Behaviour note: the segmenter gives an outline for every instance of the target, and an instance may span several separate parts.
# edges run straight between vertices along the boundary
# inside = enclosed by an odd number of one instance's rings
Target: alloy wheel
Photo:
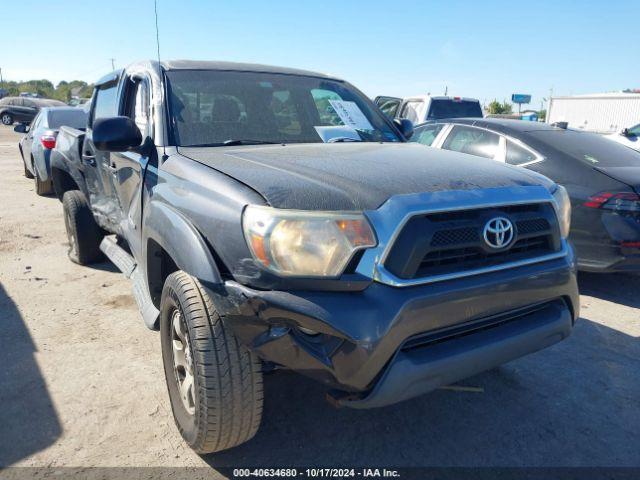
[[[73,257],[73,256],[77,256],[77,241],[75,236],[74,231],[71,227],[72,220],[69,212],[65,212],[67,213],[64,215],[66,231],[69,243],[69,255]]]
[[[193,361],[188,333],[180,311],[177,307],[173,312],[171,318],[171,337],[173,358],[174,374],[177,384],[181,400],[186,411],[191,415],[195,414],[194,387]]]

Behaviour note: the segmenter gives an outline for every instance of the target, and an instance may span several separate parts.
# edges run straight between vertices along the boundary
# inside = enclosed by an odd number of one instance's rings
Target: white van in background
[[[405,118],[411,121],[415,124],[423,123],[427,121],[451,118],[483,118],[483,112],[479,100],[473,98],[442,96],[419,95],[402,99],[397,97],[381,96],[376,97],[374,101],[384,114],[391,118]]]

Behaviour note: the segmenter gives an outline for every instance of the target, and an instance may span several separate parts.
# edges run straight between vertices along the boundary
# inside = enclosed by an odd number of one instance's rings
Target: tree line
[[[31,80],[22,82],[10,81],[5,81],[0,84],[0,88],[7,90],[7,96],[19,96],[20,93],[34,93],[41,97],[54,99],[69,103],[73,95],[81,98],[87,98],[91,97],[93,89],[93,84],[88,84],[84,81],[74,80],[69,82],[65,81],[61,81],[55,87],[50,80],[42,79],[44,80]]]

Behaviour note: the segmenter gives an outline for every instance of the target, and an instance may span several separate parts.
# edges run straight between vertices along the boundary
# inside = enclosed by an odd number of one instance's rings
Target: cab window
[[[458,125],[454,127],[442,146],[443,149],[474,155],[486,158],[494,159],[498,151],[499,143],[499,135],[482,129]]]
[[[407,119],[417,124],[419,116],[418,112],[421,107],[423,103],[422,101],[408,101],[402,108],[401,112],[400,117]]]
[[[382,102],[379,106],[380,110],[388,117],[391,119],[395,118],[397,112],[401,102],[400,100],[390,99]]]

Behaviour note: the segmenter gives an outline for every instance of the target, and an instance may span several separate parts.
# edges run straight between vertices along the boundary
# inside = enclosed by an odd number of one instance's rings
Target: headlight
[[[571,206],[570,199],[566,190],[563,186],[558,185],[557,189],[553,194],[556,211],[560,226],[560,231],[563,238],[567,238],[569,234],[571,221]]]
[[[243,230],[250,250],[255,259],[265,267],[281,275],[336,277],[342,273],[355,252],[360,249],[376,246],[376,240],[373,232],[364,215],[334,212],[319,212],[283,210],[260,206],[248,206],[243,213]]]

